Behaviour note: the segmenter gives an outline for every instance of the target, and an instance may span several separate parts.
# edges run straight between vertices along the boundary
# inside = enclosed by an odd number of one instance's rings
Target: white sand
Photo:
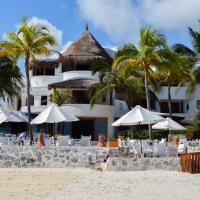
[[[200,174],[193,175],[179,172],[159,171],[122,172],[102,172],[86,169],[0,169],[0,199],[4,200],[78,200],[132,200],[189,200],[189,199],[196,200],[200,198]]]

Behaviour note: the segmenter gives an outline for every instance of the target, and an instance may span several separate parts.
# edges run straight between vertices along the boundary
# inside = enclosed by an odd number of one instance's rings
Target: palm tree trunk
[[[25,58],[25,67],[26,77],[27,87],[26,85],[27,93],[27,102],[28,118],[28,129],[30,140],[30,145],[32,145],[34,141],[33,142],[33,138],[32,127],[30,123],[31,121],[31,114],[30,99],[30,84],[29,69],[29,55],[26,55]]]
[[[146,71],[145,73],[145,89],[146,97],[146,101],[147,109],[150,110],[150,105],[149,92],[147,78],[148,80],[147,73]]]
[[[168,107],[169,113],[169,117],[172,118],[172,111],[171,98],[171,86],[172,85],[168,84]]]
[[[145,71],[145,89],[146,97],[147,109],[150,110],[150,102],[149,95],[148,82],[147,71]],[[149,123],[148,127],[149,131],[149,139],[151,139],[151,126]]]

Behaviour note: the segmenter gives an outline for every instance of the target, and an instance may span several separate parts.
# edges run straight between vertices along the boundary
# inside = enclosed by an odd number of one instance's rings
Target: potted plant
[[[118,147],[118,143],[117,139],[116,139],[113,137],[109,137],[107,141],[107,147]]]
[[[186,136],[189,140],[193,139],[194,134],[196,131],[196,129],[194,125],[189,125],[187,126],[186,127]]]
[[[118,139],[124,140],[125,139],[125,135],[127,135],[123,132],[119,132],[118,135]]]

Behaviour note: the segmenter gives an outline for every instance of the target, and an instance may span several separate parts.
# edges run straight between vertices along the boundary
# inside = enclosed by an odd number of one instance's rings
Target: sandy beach
[[[173,199],[180,200],[187,200],[191,199],[195,200],[199,199],[200,174],[193,175],[179,172],[165,171],[150,171],[128,172],[101,172],[89,169],[0,169],[0,199],[3,200],[67,200],[90,200],[88,199],[97,200],[103,199],[114,200],[145,200],[149,199],[156,200],[169,200]]]

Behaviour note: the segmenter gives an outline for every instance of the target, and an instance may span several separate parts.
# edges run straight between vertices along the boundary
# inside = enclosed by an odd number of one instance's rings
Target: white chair
[[[67,146],[68,144],[69,136],[68,135],[66,136],[60,136],[58,137],[56,142],[56,146]]]
[[[142,140],[142,153],[146,155],[147,156],[149,156],[153,154],[153,148],[150,144],[150,141],[146,140]]]
[[[166,144],[166,139],[162,138],[160,142],[162,145],[162,143]]]
[[[162,157],[166,156],[167,151],[167,147],[165,143],[155,143],[153,150],[153,156],[156,157],[154,156]]]
[[[81,135],[80,145],[83,146],[90,146],[91,144],[91,136],[83,136]]]
[[[137,157],[141,156],[141,144],[137,143],[139,144],[132,144],[130,151],[131,150],[132,150],[134,154],[135,156],[136,154],[136,158]]]

